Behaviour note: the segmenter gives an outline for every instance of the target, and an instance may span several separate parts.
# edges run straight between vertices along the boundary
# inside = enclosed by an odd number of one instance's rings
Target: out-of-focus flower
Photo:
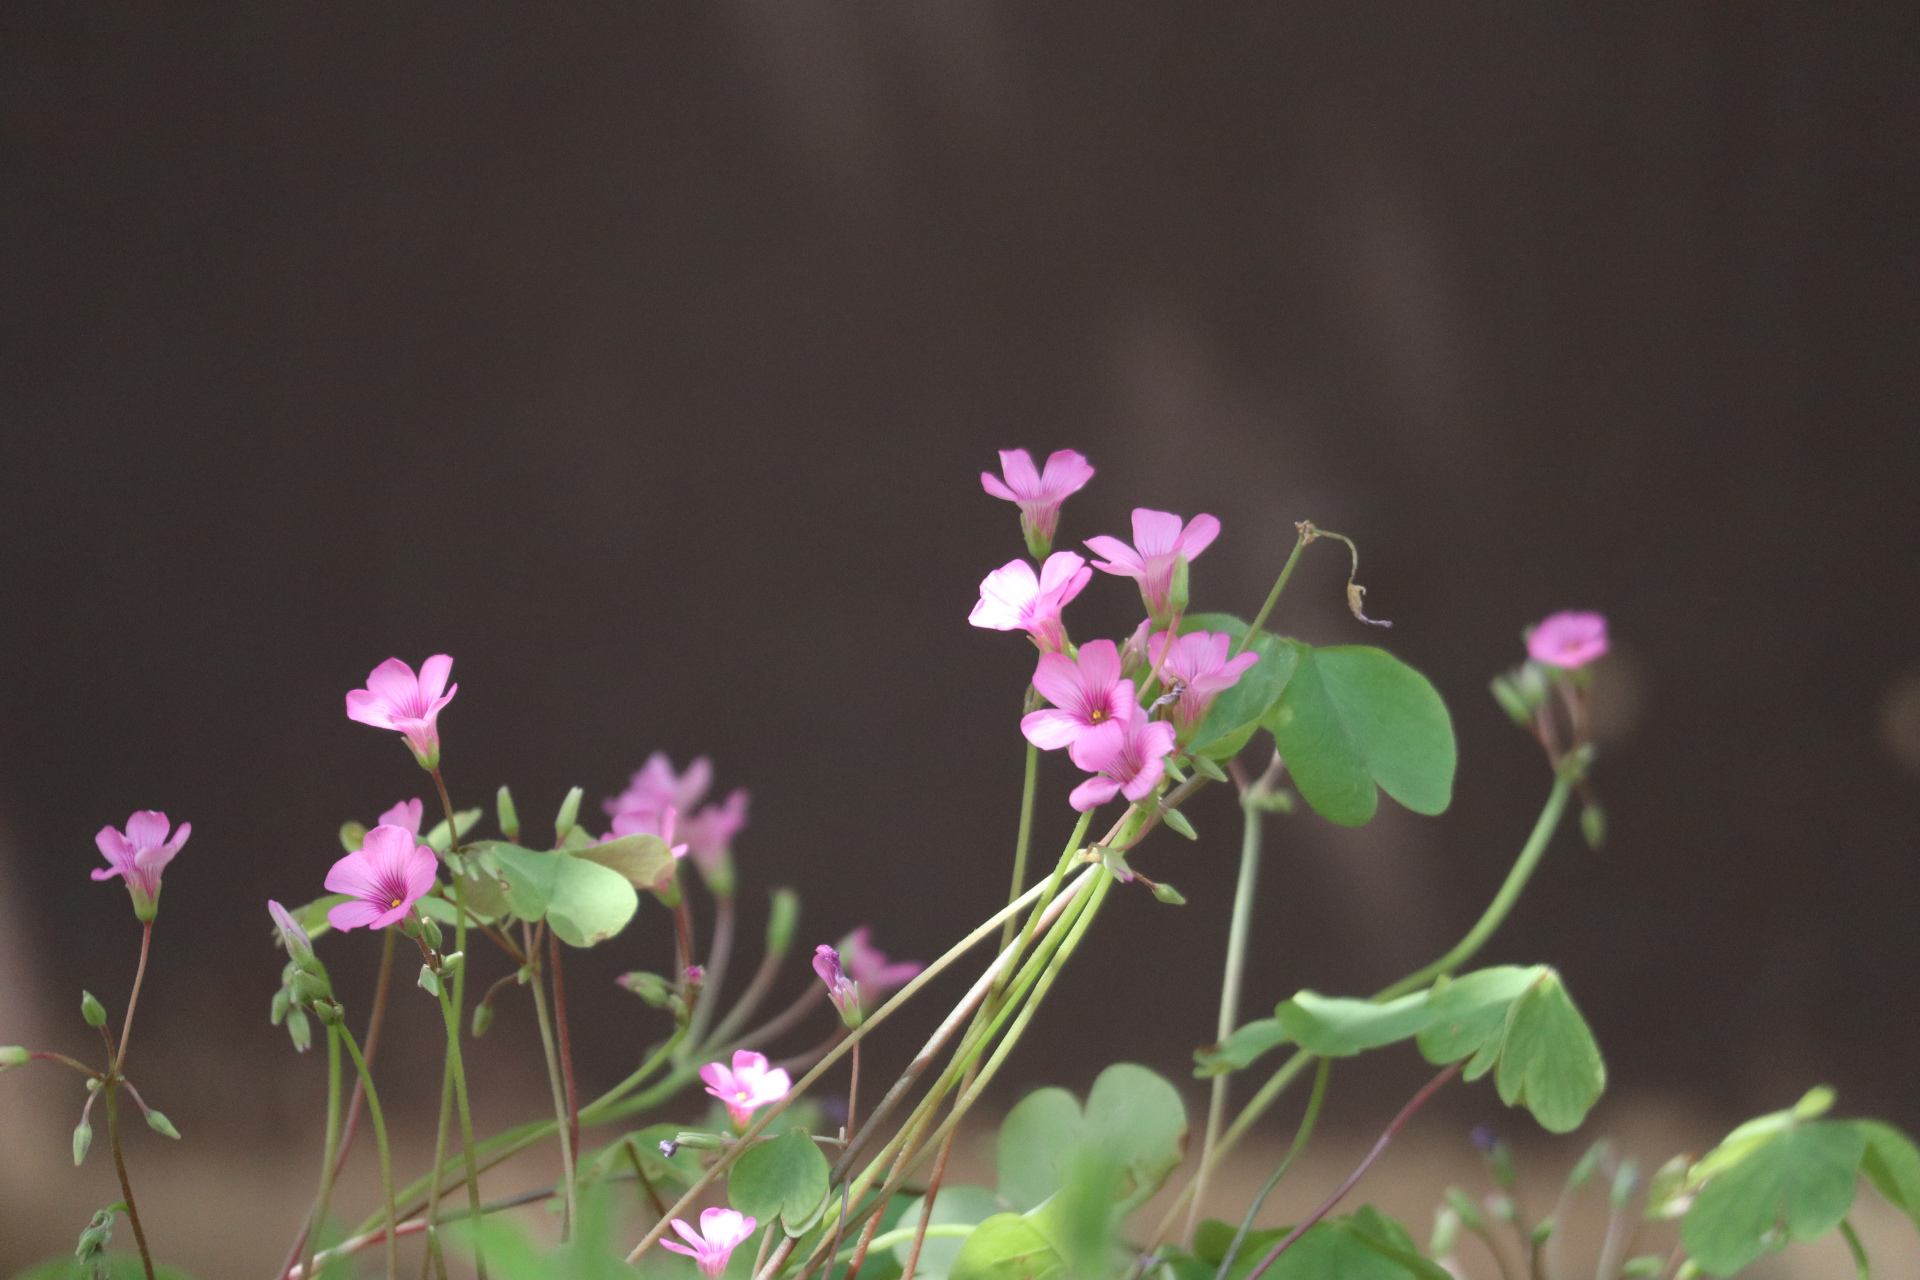
[[[671,807],[684,814],[692,813],[711,785],[713,772],[710,758],[702,756],[693,760],[683,773],[676,773],[667,752],[657,751],[649,755],[642,768],[631,776],[628,786],[619,796],[603,801],[603,809],[610,817],[636,810],[649,810],[657,813]]]
[[[1165,758],[1174,748],[1176,736],[1174,725],[1164,721],[1150,721],[1137,711],[1123,720],[1111,720],[1082,733],[1069,748],[1069,754],[1075,765],[1096,775],[1077,786],[1068,798],[1073,808],[1086,813],[1119,793],[1134,802],[1149,794],[1165,774]]]
[[[681,815],[680,832],[702,876],[718,894],[731,896],[730,842],[746,826],[749,794],[745,787],[732,790],[722,804],[697,807],[711,785],[713,773],[709,757],[696,757],[682,774],[676,774],[667,753],[655,751],[632,777],[626,791],[603,802],[603,809],[615,818],[615,835],[639,831],[662,835],[663,814],[670,809]]]
[[[111,865],[91,871],[92,880],[103,881],[118,875],[123,877],[139,920],[150,921],[155,918],[163,871],[189,837],[192,824],[183,822],[168,840],[170,822],[164,813],[156,811],[138,811],[129,816],[124,833],[110,826],[103,827],[96,836],[96,846]]]
[[[668,844],[670,853],[676,858],[686,857],[690,846],[684,842],[675,844],[677,811],[669,805],[662,813],[649,810],[634,810],[617,815],[613,820],[610,839],[632,834],[656,835]]]
[[[683,1219],[673,1219],[670,1226],[688,1243],[684,1245],[663,1237],[659,1243],[665,1248],[694,1258],[701,1274],[709,1280],[717,1280],[725,1271],[733,1250],[753,1234],[757,1226],[756,1219],[733,1210],[714,1207],[702,1211],[700,1232],[696,1233]]]
[[[269,914],[281,936],[283,944],[290,958],[303,966],[315,959],[310,939],[305,931],[286,909],[276,900],[268,900]]]
[[[453,659],[445,654],[431,656],[423,663],[417,678],[411,666],[396,658],[383,662],[370,673],[366,688],[349,692],[346,696],[346,711],[349,718],[375,727],[399,731],[424,768],[436,768],[441,753],[436,717],[457,692],[458,685],[447,686]]]
[[[1060,507],[1065,498],[1085,486],[1095,473],[1082,454],[1072,450],[1059,450],[1049,456],[1043,473],[1038,473],[1028,452],[1022,449],[1000,451],[1004,481],[988,472],[981,473],[982,486],[991,496],[1015,502],[1019,506],[1023,534],[1035,559],[1042,559],[1048,554],[1057,526]]]
[[[869,1008],[887,993],[909,981],[925,968],[924,964],[913,961],[890,962],[887,956],[870,943],[871,928],[862,925],[840,941],[838,951],[847,971],[859,988],[865,1007]]]
[[[417,797],[397,804],[379,816],[376,825],[392,825],[401,827],[417,837],[420,831],[424,808],[422,800]]]
[[[1039,659],[1032,681],[1038,692],[1055,706],[1029,713],[1020,721],[1023,734],[1037,747],[1049,751],[1070,745],[1082,732],[1100,724],[1129,715],[1136,706],[1134,682],[1122,677],[1122,660],[1114,642],[1100,638],[1080,645],[1076,660],[1061,653],[1043,653]]]
[[[1134,546],[1104,535],[1087,540],[1086,546],[1107,559],[1093,561],[1093,567],[1117,575],[1135,578],[1151,616],[1162,625],[1169,620],[1171,592],[1176,560],[1183,556],[1191,563],[1207,548],[1220,532],[1220,522],[1210,514],[1199,514],[1183,526],[1178,515],[1138,507],[1132,514]]]
[[[1610,647],[1605,616],[1596,612],[1562,611],[1549,616],[1532,629],[1527,637],[1528,653],[1535,661],[1564,669],[1577,669],[1607,653]]]
[[[838,952],[831,946],[823,944],[817,947],[812,966],[826,988],[828,996],[848,1028],[857,1028],[864,1019],[858,984],[845,973]]]
[[[729,855],[731,839],[746,826],[749,794],[746,788],[736,788],[728,794],[723,804],[703,806],[683,827],[683,833],[692,857],[704,876],[712,879]]]
[[[1061,616],[1062,608],[1083,590],[1092,577],[1083,557],[1071,552],[1058,552],[1048,556],[1038,576],[1028,561],[1015,559],[987,576],[980,585],[980,598],[968,619],[973,626],[1001,630],[1025,629],[1043,652],[1064,651],[1067,642]]]
[[[438,865],[437,855],[403,827],[385,824],[368,831],[361,849],[335,862],[323,882],[329,892],[349,894],[350,899],[329,909],[328,922],[342,932],[358,927],[383,928],[406,917],[415,902],[433,887]]]
[[[701,1067],[699,1073],[706,1086],[705,1091],[725,1103],[736,1129],[744,1130],[751,1122],[754,1111],[759,1107],[782,1099],[791,1088],[791,1078],[785,1069],[770,1069],[767,1058],[758,1052],[739,1050],[732,1055],[732,1070],[715,1061]]]
[[[1153,665],[1168,690],[1180,690],[1168,714],[1181,742],[1190,739],[1219,694],[1235,685],[1245,672],[1259,661],[1259,653],[1249,650],[1228,659],[1232,638],[1229,633],[1196,631],[1172,639],[1170,650],[1168,632],[1157,633],[1151,643]]]

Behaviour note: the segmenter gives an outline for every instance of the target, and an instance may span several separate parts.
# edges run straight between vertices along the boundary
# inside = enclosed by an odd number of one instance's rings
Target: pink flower
[[[618,796],[603,802],[603,809],[610,817],[636,810],[661,811],[670,806],[682,813],[692,813],[711,785],[712,767],[710,759],[703,756],[693,760],[683,774],[676,774],[668,754],[657,750],[649,756],[641,769],[632,775],[627,789]]]
[[[1135,709],[1135,685],[1122,677],[1122,662],[1117,648],[1111,640],[1099,639],[1080,646],[1076,660],[1061,653],[1042,653],[1032,680],[1035,688],[1055,706],[1029,713],[1020,721],[1023,734],[1036,746],[1046,751],[1068,746],[1084,731],[1105,722],[1126,717]]]
[[[603,810],[617,819],[630,814],[648,815],[640,819],[628,819],[628,829],[660,834],[661,815],[668,807],[687,817],[680,830],[702,875],[710,881],[723,873],[732,838],[746,826],[749,792],[741,787],[729,793],[724,804],[695,808],[711,786],[713,768],[707,756],[694,759],[683,774],[676,774],[665,751],[651,754],[642,769],[633,774],[626,791],[603,802]],[[616,820],[616,834],[625,834],[620,825]]]
[[[328,922],[342,932],[358,927],[383,928],[405,918],[415,903],[434,886],[438,863],[435,854],[402,826],[380,825],[368,832],[359,851],[346,855],[332,866],[324,881],[327,891],[351,895],[350,900],[336,905],[328,911]]]
[[[376,825],[392,825],[401,827],[417,838],[419,834],[424,808],[422,800],[415,798],[399,803],[380,815]]]
[[[1607,653],[1610,647],[1605,616],[1596,612],[1562,611],[1549,616],[1532,629],[1526,639],[1530,657],[1539,662],[1564,669],[1579,668]]]
[[[1168,691],[1180,690],[1169,717],[1182,741],[1190,739],[1219,694],[1237,684],[1244,672],[1259,661],[1259,653],[1249,650],[1228,659],[1232,638],[1229,633],[1194,631],[1173,639],[1169,653],[1167,632],[1156,633],[1151,642],[1154,665]]]
[[[783,1098],[790,1091],[791,1079],[785,1069],[770,1069],[766,1056],[753,1051],[739,1050],[733,1054],[731,1070],[717,1062],[711,1062],[701,1067],[699,1073],[706,1086],[706,1092],[725,1103],[736,1128],[743,1131],[751,1122],[754,1111],[759,1107]]]
[[[1143,620],[1120,648],[1119,653],[1123,675],[1139,684],[1146,679],[1149,671],[1148,645],[1153,620],[1149,618]]]
[[[757,1227],[756,1219],[733,1210],[714,1207],[704,1210],[701,1216],[701,1229],[698,1234],[682,1219],[673,1219],[670,1226],[688,1242],[685,1246],[668,1238],[659,1242],[665,1248],[694,1258],[702,1275],[711,1280],[716,1280],[724,1273],[733,1250],[750,1237]]]
[[[111,866],[92,870],[91,878],[101,882],[117,875],[123,877],[139,919],[149,921],[155,918],[163,871],[187,840],[191,831],[191,823],[182,823],[169,841],[169,820],[164,813],[156,811],[137,811],[128,818],[124,834],[111,826],[103,827],[96,836],[96,844]]]
[[[988,575],[981,583],[979,600],[968,619],[973,626],[1001,630],[1025,629],[1043,652],[1059,652],[1066,647],[1065,631],[1060,617],[1063,607],[1083,590],[1092,577],[1084,559],[1075,553],[1059,552],[1048,556],[1038,576],[1027,561],[1017,559]]]
[[[845,973],[838,952],[831,946],[823,944],[817,947],[812,966],[826,988],[828,997],[848,1027],[857,1028],[863,1020],[863,1011],[858,984]]]
[[[1137,710],[1123,720],[1111,720],[1083,732],[1069,747],[1069,754],[1075,765],[1096,775],[1077,786],[1068,799],[1076,810],[1087,812],[1122,792],[1129,801],[1137,801],[1152,791],[1165,773],[1165,757],[1174,749],[1176,734],[1174,726],[1164,721],[1150,721]]]
[[[1219,520],[1208,514],[1197,515],[1183,527],[1177,515],[1138,507],[1132,514],[1135,544],[1131,547],[1114,537],[1104,535],[1087,540],[1086,545],[1107,560],[1095,560],[1092,566],[1109,573],[1136,579],[1151,616],[1163,623],[1169,619],[1169,598],[1176,559],[1183,555],[1190,563],[1206,549],[1220,532]]]
[[[400,731],[424,768],[437,767],[440,751],[437,716],[457,692],[457,686],[446,686],[453,659],[444,654],[431,656],[422,665],[418,678],[408,664],[396,658],[383,662],[369,674],[366,689],[350,691],[345,697],[348,718],[371,726]]]
[[[675,845],[677,811],[671,805],[662,812],[647,810],[634,810],[619,814],[614,818],[609,840],[632,834],[656,835],[669,845],[669,851],[676,858],[686,857],[690,846],[684,842]]]
[[[291,959],[304,964],[313,960],[314,956],[308,934],[282,905],[274,900],[268,900],[269,912],[282,939],[283,944]]]
[[[870,927],[861,926],[841,940],[838,950],[847,970],[860,991],[864,1007],[869,1007],[888,992],[902,985],[920,973],[926,967],[918,962],[908,961],[889,963],[887,955],[870,944]]]
[[[1060,450],[1049,456],[1043,474],[1037,474],[1029,452],[1023,449],[999,451],[1005,482],[985,471],[980,477],[987,494],[1016,503],[1020,509],[1022,528],[1030,550],[1037,560],[1047,555],[1057,526],[1059,510],[1065,498],[1085,486],[1095,473],[1082,454],[1072,450]]]
[[[703,875],[711,879],[720,869],[722,862],[729,856],[731,839],[746,826],[749,792],[744,788],[737,788],[729,793],[723,805],[706,805],[686,823],[684,834],[693,858]]]

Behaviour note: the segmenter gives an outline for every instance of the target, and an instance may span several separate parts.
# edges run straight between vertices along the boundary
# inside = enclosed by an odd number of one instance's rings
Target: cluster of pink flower
[[[1043,562],[1039,571],[1019,558],[988,575],[968,621],[982,628],[1026,631],[1042,652],[1031,684],[1053,707],[1030,712],[1021,723],[1026,739],[1044,751],[1066,748],[1075,765],[1093,775],[1072,791],[1071,804],[1084,813],[1120,794],[1135,802],[1153,791],[1164,775],[1167,757],[1192,739],[1214,701],[1260,659],[1252,650],[1231,656],[1232,637],[1223,631],[1180,633],[1185,568],[1219,536],[1220,521],[1204,512],[1185,523],[1175,514],[1142,508],[1133,511],[1133,545],[1107,535],[1088,539],[1085,545],[1103,558],[1091,564],[1074,552],[1050,552],[1062,502],[1089,482],[1095,471],[1081,454],[1068,449],[1053,453],[1040,473],[1025,450],[1002,451],[1003,479],[983,472],[981,481],[988,494],[1017,502],[1030,551]],[[1148,615],[1123,646],[1102,638],[1077,647],[1067,638],[1062,611],[1091,581],[1093,568],[1137,581]],[[1157,695],[1143,707],[1141,695]]]

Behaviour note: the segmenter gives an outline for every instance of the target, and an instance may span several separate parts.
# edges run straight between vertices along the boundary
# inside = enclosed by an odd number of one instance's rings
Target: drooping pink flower
[[[453,660],[446,654],[431,656],[423,663],[417,678],[411,667],[396,657],[383,662],[370,673],[366,688],[349,692],[345,697],[348,718],[373,726],[401,732],[423,767],[432,768],[438,765],[440,748],[436,717],[457,692],[458,685],[447,686]]]
[[[889,992],[909,981],[925,968],[924,964],[913,961],[889,962],[888,956],[870,943],[871,928],[862,925],[840,941],[838,951],[848,973],[857,985],[865,1008],[870,1008]]]
[[[1260,655],[1251,649],[1228,659],[1232,638],[1229,633],[1196,631],[1174,638],[1169,652],[1168,633],[1157,633],[1150,641],[1154,667],[1167,691],[1180,690],[1168,716],[1182,742],[1190,739],[1219,694],[1237,684],[1243,673],[1258,662]]]
[[[401,827],[416,837],[420,834],[420,830],[424,809],[422,799],[415,798],[398,803],[380,815],[376,825],[392,825]]]
[[[848,1027],[857,1028],[863,1020],[863,1011],[858,983],[846,974],[837,951],[831,946],[823,944],[817,947],[812,966],[826,988],[828,997]]]
[[[1610,647],[1605,616],[1595,612],[1563,611],[1549,616],[1532,629],[1527,638],[1528,654],[1536,661],[1564,669],[1579,668],[1607,653]]]
[[[383,928],[405,918],[415,903],[434,886],[438,862],[436,854],[402,826],[380,825],[368,832],[360,849],[335,862],[323,882],[329,892],[349,894],[350,899],[329,909],[328,922],[342,932],[358,927]]]
[[[733,1251],[753,1234],[757,1226],[756,1219],[733,1210],[714,1207],[702,1211],[700,1232],[696,1233],[683,1219],[673,1219],[670,1226],[688,1243],[684,1245],[663,1237],[659,1243],[665,1248],[694,1258],[701,1274],[709,1280],[717,1280],[725,1271]]]
[[[1099,724],[1128,715],[1136,705],[1134,682],[1122,677],[1122,659],[1113,641],[1100,639],[1080,645],[1076,660],[1061,653],[1045,653],[1040,656],[1033,679],[1036,690],[1055,706],[1028,713],[1021,721],[1022,732],[1031,743],[1045,751],[1069,746],[1082,732]]]
[[[1134,546],[1104,535],[1087,540],[1086,546],[1107,559],[1093,561],[1093,567],[1116,575],[1133,577],[1138,583],[1149,612],[1161,624],[1169,620],[1169,599],[1176,560],[1183,555],[1190,563],[1206,549],[1220,532],[1220,522],[1210,514],[1199,514],[1184,525],[1176,514],[1141,508],[1133,510]]]
[[[710,759],[704,756],[694,759],[683,773],[675,773],[669,754],[655,750],[631,777],[628,787],[620,795],[603,801],[603,810],[610,816],[637,810],[661,811],[670,806],[684,814],[692,813],[711,785],[713,771]]]
[[[1059,510],[1065,498],[1085,486],[1095,473],[1082,454],[1072,450],[1059,450],[1049,456],[1043,473],[1037,473],[1030,454],[1024,449],[1000,451],[1004,481],[988,472],[981,473],[981,483],[988,494],[1017,503],[1020,511],[1023,534],[1035,559],[1046,557],[1057,527]]]
[[[1067,642],[1060,612],[1083,590],[1092,577],[1083,557],[1069,551],[1050,554],[1038,575],[1027,561],[1017,559],[988,575],[980,585],[980,598],[968,619],[973,626],[1000,630],[1025,629],[1042,652],[1062,652]]]
[[[164,813],[156,811],[137,811],[128,818],[124,833],[107,825],[96,834],[96,846],[111,865],[91,871],[92,880],[103,881],[118,875],[123,877],[139,920],[150,921],[155,918],[163,871],[189,837],[192,824],[183,822],[169,841],[169,820]]]
[[[270,915],[281,937],[283,944],[291,959],[303,963],[314,959],[309,935],[283,906],[275,900],[268,900],[268,907]]]
[[[731,1070],[715,1061],[701,1067],[699,1073],[706,1086],[705,1091],[725,1103],[736,1129],[744,1130],[751,1122],[754,1111],[759,1107],[783,1098],[791,1088],[791,1078],[785,1069],[770,1069],[767,1058],[758,1052],[739,1050],[733,1054]]]
[[[1150,721],[1138,709],[1123,720],[1110,720],[1082,733],[1069,747],[1069,754],[1075,765],[1096,775],[1077,786],[1069,796],[1071,806],[1082,812],[1090,811],[1119,793],[1134,802],[1151,792],[1165,773],[1165,757],[1173,750],[1176,738],[1175,726],[1165,721]]]

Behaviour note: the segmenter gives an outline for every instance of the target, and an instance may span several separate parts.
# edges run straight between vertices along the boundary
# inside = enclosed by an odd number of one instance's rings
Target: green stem
[[[117,1076],[109,1076],[105,1086],[109,1136],[117,1174],[122,1190],[126,1213],[132,1226],[147,1280],[155,1280],[155,1271],[142,1225],[138,1216],[124,1160],[117,1120],[117,1094],[119,1082]]]
[[[443,1058],[443,1067],[433,1163],[433,1180],[428,1196],[426,1210],[426,1230],[431,1240],[437,1230],[439,1207],[441,1198],[439,1172],[446,1164],[446,1150],[452,1123],[453,1095],[453,1057],[451,1046]],[[433,1252],[430,1247],[423,1258],[422,1273],[423,1280],[429,1273]],[[445,1015],[445,1000],[442,996],[443,1019]]]
[[[917,1227],[910,1226],[892,1230],[876,1236],[866,1243],[868,1250],[885,1250],[914,1239]],[[975,1230],[975,1226],[967,1224],[929,1224],[924,1230],[924,1237],[929,1239],[948,1238],[965,1238]],[[834,1256],[835,1265],[850,1261],[859,1245],[851,1245]]]
[[[1215,1043],[1224,1043],[1235,1029],[1242,987],[1261,849],[1262,817],[1256,785],[1242,792],[1243,836],[1239,873],[1233,902]],[[1202,1206],[1212,1164],[1211,1155],[1224,1122],[1231,1074],[1222,1074],[1214,1077],[1196,1188],[1190,1199],[1185,1234],[1190,1241]]]
[[[543,977],[536,966],[531,985],[539,1029],[546,1059],[561,1149],[563,1186],[565,1190],[561,1235],[563,1241],[570,1237],[572,1225],[578,1217],[574,1181],[574,1158],[570,1131],[571,1127],[560,1066],[545,995]],[[537,941],[528,933],[526,940],[527,955],[538,965]]]
[[[1225,1280],[1234,1263],[1258,1213],[1278,1183],[1306,1148],[1315,1127],[1325,1095],[1330,1074],[1331,1059],[1321,1059],[1314,1084],[1303,1118],[1287,1153],[1249,1206],[1217,1271],[1215,1280]]]
[[[1269,594],[1239,643],[1233,651],[1236,655],[1252,643],[1254,636],[1259,633],[1278,601],[1292,574],[1304,548],[1311,539],[1307,528],[1302,528],[1297,542],[1285,563]]]
[[[1021,806],[1009,900],[1016,900],[1024,891],[1037,782],[1039,750],[1032,742],[1027,743]],[[1012,940],[1016,927],[1014,919],[1010,916],[1003,928],[1000,947],[1003,951]]]
[[[476,1271],[481,1280],[486,1280],[487,1270],[484,1255],[480,1249],[478,1229],[482,1208],[479,1192],[473,1132],[467,1084],[459,1041],[463,1018],[459,997],[459,982],[465,971],[464,956],[461,968],[455,976],[456,990],[451,999],[442,986],[441,1002],[448,1040],[447,1063],[457,1101],[462,1135],[462,1151],[471,1219],[475,1230],[474,1241]],[[435,1205],[429,1201],[429,1219],[433,1217]]]
[[[341,1088],[342,1072],[340,1035],[336,1027],[328,1025],[328,1082],[327,1123],[322,1173],[319,1190],[303,1249],[300,1275],[312,1276],[317,1236],[323,1227],[328,1210],[334,1181],[335,1163],[341,1132]]]
[[[1093,810],[1081,814],[1072,834],[1039,898],[1035,903],[1022,930],[1013,958],[1003,970],[995,987],[1004,985],[1014,966],[1029,948],[1039,921],[1051,904],[1089,828]],[[1010,927],[1013,919],[1010,915],[1007,923]],[[1018,899],[1008,905],[1013,908]]]
[[[361,1080],[370,1120],[374,1129],[379,1155],[386,1227],[385,1255],[388,1280],[397,1280],[397,1223],[390,1147],[382,1110],[372,1078],[357,1042],[343,1022],[339,1022],[338,1029]]]

